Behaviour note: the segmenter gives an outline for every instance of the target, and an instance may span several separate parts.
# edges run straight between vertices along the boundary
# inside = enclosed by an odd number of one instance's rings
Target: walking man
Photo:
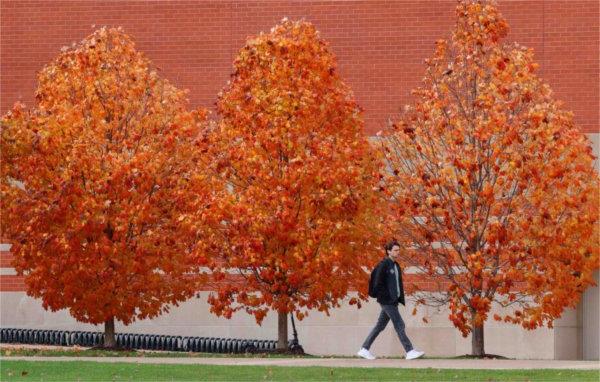
[[[372,272],[369,287],[369,295],[376,298],[382,309],[377,322],[375,326],[367,337],[357,354],[363,358],[372,360],[376,358],[369,350],[376,337],[383,331],[391,319],[400,341],[406,352],[406,359],[411,360],[424,356],[424,352],[414,349],[411,342],[407,336],[405,330],[405,325],[400,315],[398,308],[398,303],[405,305],[405,301],[404,292],[400,267],[396,261],[400,253],[400,246],[397,241],[391,241],[385,245],[386,256],[376,267]]]

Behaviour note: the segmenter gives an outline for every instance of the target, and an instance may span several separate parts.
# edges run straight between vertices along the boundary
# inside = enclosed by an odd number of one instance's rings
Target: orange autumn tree
[[[219,96],[217,109],[220,120],[209,138],[214,167],[223,183],[222,196],[217,208],[221,211],[213,249],[218,255],[207,262],[217,282],[215,292],[208,298],[214,313],[227,317],[240,309],[253,314],[259,325],[269,310],[278,312],[278,350],[287,348],[287,314],[293,313],[301,320],[312,309],[328,313],[331,308],[338,307],[351,288],[359,286],[358,296],[350,299],[350,304],[359,304],[365,298],[367,275],[361,267],[372,264],[379,251],[375,248],[379,221],[377,191],[380,161],[364,133],[361,112],[350,91],[339,75],[336,60],[328,45],[310,23],[284,20],[269,33],[249,39],[236,58],[231,82]],[[241,283],[223,282],[224,274],[233,271],[243,278]]]
[[[186,112],[186,94],[158,76],[148,60],[136,50],[132,40],[120,30],[102,28],[62,53],[38,74],[37,107],[29,111],[18,105],[2,119],[1,130],[2,167],[1,182],[2,237],[11,240],[16,272],[24,275],[28,295],[42,299],[44,308],[54,311],[67,308],[75,319],[82,322],[105,325],[105,347],[115,346],[114,319],[128,324],[137,319],[151,318],[169,310],[169,304],[175,305],[193,295],[197,285],[185,274],[195,268],[188,255],[193,250],[196,230],[186,214],[191,205],[197,207],[208,194],[202,192],[201,175],[192,173],[198,157],[193,145],[204,117],[202,112]]]
[[[519,324],[530,330],[545,324],[550,327],[566,308],[575,306],[586,287],[593,284],[592,273],[598,266],[598,179],[589,142],[573,122],[573,115],[554,100],[549,86],[536,75],[537,66],[532,50],[502,41],[508,33],[508,25],[492,1],[460,1],[456,9],[457,23],[451,39],[438,41],[434,56],[428,62],[423,85],[414,92],[415,101],[382,138],[382,147],[390,170],[387,186],[394,203],[393,214],[396,232],[410,250],[405,251],[404,261],[420,270],[424,277],[438,284],[437,292],[416,291],[417,304],[449,305],[449,318],[465,337],[472,333],[472,355],[484,356],[484,325],[494,301],[505,309],[494,319]]]

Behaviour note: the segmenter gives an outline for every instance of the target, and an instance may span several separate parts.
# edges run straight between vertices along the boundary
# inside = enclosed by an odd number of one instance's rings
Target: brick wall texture
[[[21,275],[17,275],[12,269],[12,261],[14,256],[8,251],[0,251],[0,268],[9,269],[9,274],[0,274],[0,292],[26,291],[25,277]],[[439,283],[431,281],[422,275],[416,274],[405,274],[403,276],[403,280],[408,293],[413,289],[424,291],[437,291],[441,289],[449,287],[449,282],[444,281]],[[241,284],[246,281],[239,275],[229,275],[226,279],[227,283],[237,282]],[[198,290],[205,291],[209,291],[214,290],[214,282],[209,282],[201,286]]]
[[[341,73],[354,91],[358,101],[364,107],[368,133],[372,134],[381,129],[389,118],[394,118],[403,105],[409,101],[410,90],[418,85],[424,71],[423,60],[432,54],[435,39],[448,37],[454,22],[454,0],[434,1],[210,1],[103,1],[96,0],[56,1],[2,0],[0,9],[1,77],[1,112],[5,114],[16,100],[31,106],[36,85],[36,72],[57,55],[61,47],[81,40],[92,32],[92,26],[121,26],[136,39],[137,45],[162,71],[163,75],[179,87],[190,89],[190,107],[202,106],[212,108],[218,91],[222,89],[232,71],[233,59],[247,37],[269,29],[285,16],[294,19],[303,18],[315,24],[338,57]],[[500,0],[499,7],[511,26],[510,39],[535,49],[537,61],[541,64],[541,75],[553,88],[557,98],[563,100],[566,108],[575,112],[577,122],[584,132],[599,132],[599,2],[595,0],[538,0],[516,1]]]
[[[17,100],[31,106],[36,85],[36,72],[56,56],[62,47],[81,40],[91,33],[94,26],[122,26],[136,41],[139,48],[161,69],[163,76],[179,87],[190,89],[190,107],[202,106],[212,108],[218,92],[223,88],[232,70],[233,59],[247,37],[269,29],[284,17],[294,19],[303,18],[314,23],[328,41],[338,58],[341,73],[354,91],[358,101],[364,108],[368,134],[381,129],[389,118],[395,118],[402,105],[409,102],[410,90],[417,86],[424,72],[423,60],[432,54],[435,39],[448,37],[454,22],[454,1],[152,1],[53,1],[1,0],[0,5],[0,110],[4,115]],[[558,0],[529,0],[525,1],[499,1],[499,7],[511,26],[510,39],[535,49],[537,60],[541,65],[541,75],[553,88],[557,98],[563,100],[566,108],[574,111],[577,122],[584,132],[600,133],[599,114],[599,2],[595,0],[576,1]],[[0,275],[0,291],[25,290],[22,277],[9,274]],[[3,251],[0,255],[0,267],[10,269],[10,254]]]

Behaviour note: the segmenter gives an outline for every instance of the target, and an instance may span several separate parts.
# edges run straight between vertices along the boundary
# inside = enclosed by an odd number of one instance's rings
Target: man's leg
[[[368,350],[376,338],[385,328],[390,319],[383,308],[382,304],[382,309],[378,318],[377,322],[375,326],[369,334],[361,347]]]
[[[405,325],[399,313],[398,306],[396,305],[382,305],[382,309],[391,320],[393,324],[402,345],[407,353],[413,349],[413,345],[407,336],[405,330]]]

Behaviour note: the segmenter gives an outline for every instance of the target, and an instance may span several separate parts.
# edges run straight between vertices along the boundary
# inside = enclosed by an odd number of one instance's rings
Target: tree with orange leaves
[[[254,315],[259,324],[270,309],[278,313],[278,349],[287,349],[287,315],[292,312],[301,320],[312,308],[327,313],[331,308],[337,307],[353,286],[360,285],[358,297],[350,298],[350,304],[359,304],[366,296],[367,276],[361,266],[371,266],[378,255],[378,189],[380,161],[364,133],[361,112],[348,87],[340,78],[335,57],[311,23],[284,20],[269,32],[249,39],[235,60],[232,80],[219,96],[216,108],[221,119],[208,139],[215,171],[223,182],[221,199],[215,208],[221,211],[213,249],[218,255],[207,260],[216,281],[222,280],[226,271],[235,270],[243,280],[239,283],[219,282],[209,300],[213,313],[227,317],[241,308]]]
[[[194,248],[198,228],[187,213],[192,208],[199,210],[209,195],[202,186],[202,175],[197,173],[198,151],[193,144],[205,118],[203,111],[186,112],[186,93],[179,90],[152,70],[149,60],[136,50],[132,40],[120,30],[101,28],[72,48],[67,48],[39,73],[36,108],[28,112],[20,104],[2,118],[1,133],[2,162],[1,187],[2,237],[10,239],[16,272],[24,274],[28,295],[42,299],[44,308],[55,311],[66,307],[77,321],[105,325],[105,347],[115,346],[114,319],[128,324],[136,319],[151,318],[169,310],[169,304],[175,305],[193,295],[197,288],[196,281],[186,275],[196,267],[188,255]]]
[[[472,332],[472,354],[479,356],[485,355],[483,325],[494,302],[505,308],[506,315],[493,317],[531,329],[546,324],[550,327],[566,308],[575,306],[586,287],[593,284],[592,272],[598,268],[598,176],[594,168],[590,144],[558,101],[554,100],[549,86],[538,77],[532,50],[503,42],[509,27],[492,1],[460,1],[456,9],[457,23],[451,39],[439,41],[432,59],[428,60],[423,86],[414,91],[415,101],[380,140],[391,172],[386,185],[395,205],[392,210],[396,233],[408,247],[404,261],[420,270],[424,277],[439,283],[438,293],[416,292],[416,303],[449,305],[451,322],[466,336]]]

